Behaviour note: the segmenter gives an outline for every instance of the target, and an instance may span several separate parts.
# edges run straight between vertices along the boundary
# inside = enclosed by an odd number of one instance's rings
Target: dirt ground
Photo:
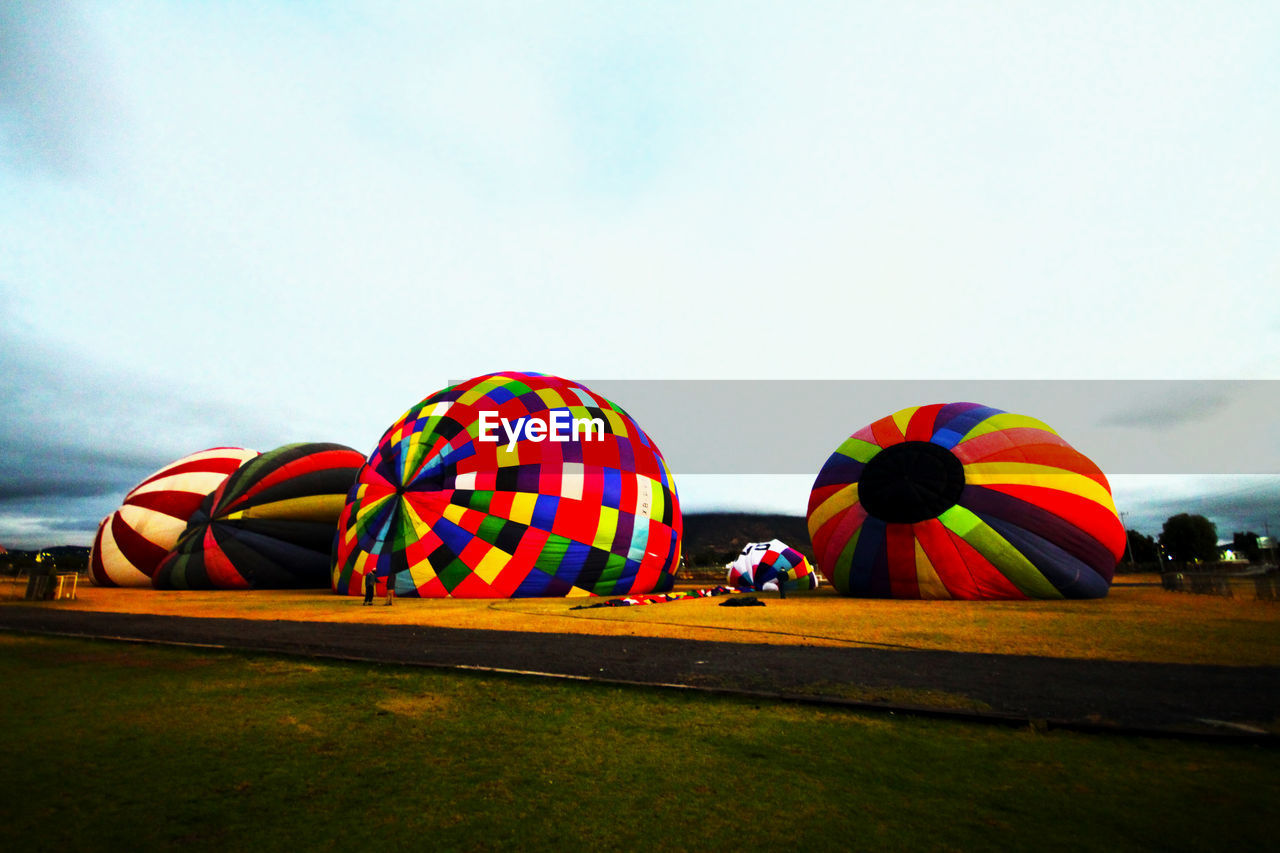
[[[726,642],[1010,654],[1119,661],[1280,667],[1280,603],[1164,592],[1155,580],[1114,586],[1108,598],[1088,601],[1008,601],[974,602],[866,600],[841,597],[828,587],[780,600],[774,592],[758,595],[767,607],[721,607],[724,598],[687,599],[660,605],[582,608],[602,600],[597,598],[485,600],[398,599],[394,607],[362,607],[359,597],[334,595],[326,590],[166,591],[79,586],[78,598],[48,603],[58,609],[196,617],[260,619],[620,636],[639,636]],[[0,581],[0,601],[22,601],[23,585]],[[676,590],[700,588],[690,584]]]

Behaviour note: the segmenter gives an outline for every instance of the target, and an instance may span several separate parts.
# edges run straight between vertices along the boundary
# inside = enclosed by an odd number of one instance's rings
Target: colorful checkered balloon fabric
[[[787,591],[814,589],[819,585],[817,574],[803,554],[779,540],[775,539],[768,542],[748,543],[735,560],[727,566],[727,583],[741,590],[763,591],[766,584],[772,583]]]
[[[474,598],[551,597],[659,592],[669,589],[679,562],[682,521],[676,488],[660,451],[629,414],[581,385],[555,376],[512,372],[481,376],[437,392],[410,409],[384,436],[361,470],[339,521],[332,575],[334,591],[359,595],[366,574],[374,574],[379,594],[389,585],[401,596]]]
[[[820,571],[844,594],[873,597],[987,599],[1029,599],[1093,598],[1105,596],[1125,545],[1125,533],[1112,500],[1109,483],[1099,468],[1039,420],[971,402],[911,407],[881,419],[853,434],[825,463],[812,489],[807,522]]]
[[[246,463],[204,500],[192,516],[172,552],[157,567],[151,582],[155,588],[187,590],[321,588],[329,585],[329,569],[335,524],[364,457],[358,450],[332,443],[298,443],[276,448]]]
[[[178,541],[190,518],[207,495],[216,489],[245,462],[259,456],[258,452],[235,447],[218,447],[197,452],[169,464],[149,476],[126,495],[121,506],[100,523],[90,554],[90,576],[94,584],[102,586],[151,587],[156,568]]]

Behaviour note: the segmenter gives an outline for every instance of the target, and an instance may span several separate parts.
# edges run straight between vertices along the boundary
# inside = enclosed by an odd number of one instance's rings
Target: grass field
[[[1237,665],[1280,665],[1280,602],[1167,592],[1157,587],[1117,586],[1106,599],[1083,601],[964,602],[845,599],[827,588],[778,600],[774,594],[762,594],[766,608],[721,608],[719,599],[690,600],[642,607],[571,609],[589,599],[431,600],[398,599],[393,607],[361,607],[359,599],[320,591],[184,592],[100,588],[81,585],[78,600],[18,605],[174,615],[351,622],[622,635],[664,636],[736,642],[797,643],[984,652],[1135,661]],[[20,587],[10,584],[8,598],[21,597]]]
[[[1277,755],[1264,747],[1046,733],[589,685],[565,685],[384,666],[303,662],[275,657],[0,635],[1,763],[8,786],[0,811],[1,850],[699,849],[896,850],[1259,850],[1274,847]]]

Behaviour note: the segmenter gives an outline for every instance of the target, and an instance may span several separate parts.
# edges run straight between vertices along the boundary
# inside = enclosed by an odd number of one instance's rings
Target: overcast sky
[[[94,3],[0,3],[0,545],[87,544],[93,527],[141,477],[176,457],[218,443],[266,449],[294,440],[340,441],[367,453],[404,409],[453,380],[507,368],[603,379],[1280,379],[1280,50],[1280,7],[1273,3],[263,3]],[[1203,511],[1224,531],[1280,524],[1278,478],[1165,476],[1117,478],[1117,503],[1149,533],[1172,511]],[[803,513],[810,478],[740,479],[676,473],[687,510],[727,506]],[[749,399],[715,423],[688,423],[688,430],[731,430],[734,418],[770,417],[786,441],[787,415]],[[1136,408],[1130,425],[1160,431],[1159,414]]]

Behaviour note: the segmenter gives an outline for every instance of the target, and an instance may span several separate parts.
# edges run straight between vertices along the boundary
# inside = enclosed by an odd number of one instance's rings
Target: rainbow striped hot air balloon
[[[974,403],[965,402],[909,407],[853,433],[829,458],[816,479],[809,501],[808,526],[820,571],[844,594],[873,597],[985,599],[1029,599],[1094,598],[1105,596],[1125,545],[1125,533],[1113,503],[1109,483],[1099,468],[1041,421]]]

